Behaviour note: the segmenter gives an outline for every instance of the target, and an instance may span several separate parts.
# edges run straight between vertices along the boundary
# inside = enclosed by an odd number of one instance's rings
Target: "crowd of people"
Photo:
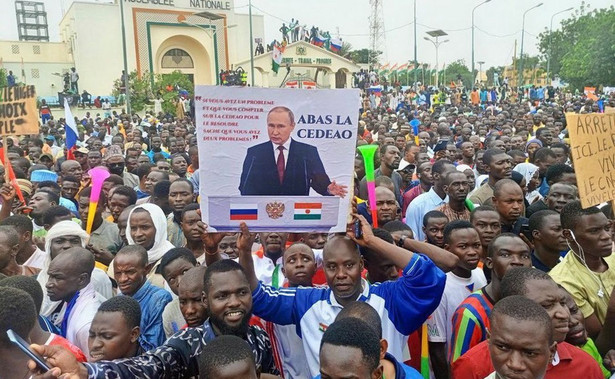
[[[403,92],[385,92],[373,103],[366,92],[359,117],[357,145],[378,144],[375,160],[376,221],[369,210],[364,157],[356,153],[352,220],[346,233],[252,233],[243,222],[238,233],[211,233],[202,221],[198,201],[200,180],[217,180],[199,169],[199,154],[192,113],[175,116],[161,112],[141,117],[117,112],[78,120],[81,142],[76,150],[66,151],[62,120],[47,115],[38,135],[7,138],[5,160],[9,181],[0,178],[0,365],[2,378],[53,378],[65,373],[72,377],[229,378],[428,378],[607,378],[615,368],[615,262],[611,204],[582,209],[576,178],[569,143],[565,112],[595,113],[594,103],[582,96],[556,97],[540,101],[475,103],[469,99],[428,104],[416,102],[416,91]],[[53,369],[45,373],[8,340],[8,328],[25,338]],[[89,207],[93,194],[89,169],[108,170],[96,210]],[[91,232],[85,232],[90,211],[95,212]]]

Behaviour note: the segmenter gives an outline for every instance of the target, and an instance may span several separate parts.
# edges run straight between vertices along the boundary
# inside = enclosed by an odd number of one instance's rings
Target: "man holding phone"
[[[27,345],[21,347],[11,341],[7,332],[10,330],[17,335],[26,338],[26,344],[29,343],[29,334],[36,321],[37,314],[34,302],[30,295],[24,291],[14,288],[3,288],[0,292],[0,304],[4,304],[0,309],[0,366],[3,378],[22,378],[28,376],[27,362],[31,358],[22,351],[28,348]]]

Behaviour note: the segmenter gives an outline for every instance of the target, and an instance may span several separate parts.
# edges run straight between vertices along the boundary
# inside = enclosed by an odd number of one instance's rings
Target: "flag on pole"
[[[65,121],[65,126],[66,140],[65,142],[67,150],[67,159],[74,159],[73,152],[76,148],[76,144],[79,135],[77,127],[69,105],[68,100],[64,97]]]
[[[277,74],[282,61],[282,51],[280,47],[276,42],[273,47],[272,54],[272,70]]]
[[[408,71],[408,63],[402,63],[397,69],[399,73],[404,73]]]
[[[396,63],[390,68],[390,72],[392,73],[396,72],[398,68],[398,64]]]
[[[330,51],[337,53],[341,50],[342,46],[343,43],[341,39],[337,38],[332,38],[330,42]]]

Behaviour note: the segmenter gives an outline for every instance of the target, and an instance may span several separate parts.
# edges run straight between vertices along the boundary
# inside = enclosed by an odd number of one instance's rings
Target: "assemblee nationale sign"
[[[222,11],[231,11],[233,8],[233,2],[225,0],[124,0],[125,3],[129,3],[137,5],[147,5],[149,4],[157,6],[164,6],[180,8],[203,10]]]
[[[604,113],[576,114],[566,113],[567,128],[570,136],[570,142],[581,202],[585,208],[615,199],[615,113]]]

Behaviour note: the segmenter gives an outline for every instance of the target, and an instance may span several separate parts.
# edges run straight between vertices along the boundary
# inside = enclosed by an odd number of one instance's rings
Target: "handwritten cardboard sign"
[[[352,197],[354,156],[358,122],[359,96],[355,89],[320,90],[249,88],[210,86],[197,86],[195,90],[202,220],[217,231],[238,231],[240,222],[245,222],[254,231],[321,232],[343,232],[346,227],[346,219]]]
[[[11,135],[22,135],[35,134],[39,133],[39,119],[36,101],[37,98],[34,86],[28,85],[24,86],[17,86],[0,88],[0,136]]]
[[[615,113],[603,113],[577,114],[567,113],[566,117],[572,153],[582,206],[585,208],[615,199]]]

